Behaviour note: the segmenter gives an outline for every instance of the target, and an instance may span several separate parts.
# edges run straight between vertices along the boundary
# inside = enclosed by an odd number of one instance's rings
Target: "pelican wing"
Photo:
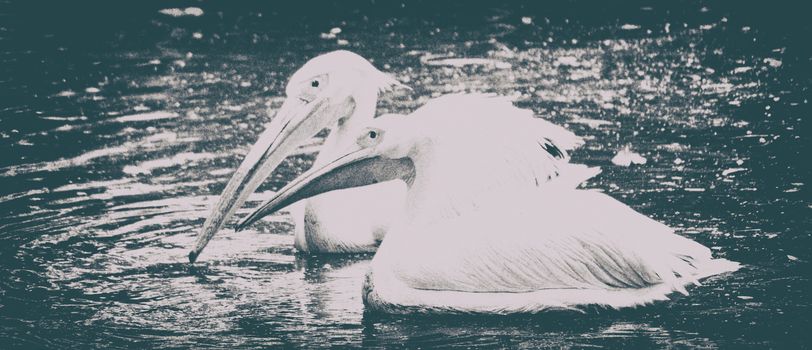
[[[414,112],[413,115],[422,115],[434,118],[441,116],[444,120],[446,125],[456,128],[464,127],[466,133],[479,137],[484,136],[472,132],[474,128],[489,134],[498,133],[505,133],[513,138],[519,133],[525,133],[540,142],[546,151],[566,159],[566,153],[584,144],[584,140],[565,128],[534,115],[532,110],[516,107],[509,98],[495,94],[477,93],[469,94],[449,94],[431,100]]]
[[[409,228],[410,238],[401,240],[391,234],[384,243],[379,254],[392,254],[381,258],[392,262],[396,276],[410,287],[420,290],[473,292],[522,293],[554,289],[603,290],[643,289],[655,285],[671,286],[668,290],[684,292],[684,285],[704,276],[703,268],[713,260],[709,249],[693,241],[677,235],[667,226],[650,219],[600,192],[581,190],[550,190],[545,192],[544,199],[526,203],[519,211],[495,213],[475,213],[430,226]],[[410,252],[419,254],[419,258],[406,256]]]
[[[555,183],[558,187],[573,188],[600,172],[599,168],[569,163],[569,152],[582,145],[584,140],[570,131],[535,115],[531,110],[516,107],[508,98],[490,94],[449,94],[430,101],[409,116],[413,120],[425,119],[414,124],[421,125],[430,125],[431,129],[421,129],[420,133],[438,142],[432,146],[437,160],[431,166],[448,166],[441,175],[457,176],[461,173],[481,172],[486,168],[489,178],[482,183],[502,183],[531,184],[538,187],[547,183]],[[506,166],[494,167],[491,162],[496,158]]]

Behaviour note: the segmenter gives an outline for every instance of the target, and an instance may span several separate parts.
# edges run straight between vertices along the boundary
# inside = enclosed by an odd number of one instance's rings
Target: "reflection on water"
[[[403,4],[323,3],[323,12],[256,4],[233,8],[203,2],[175,9],[158,3],[128,4],[125,13],[100,3],[42,12],[28,4],[4,3],[0,6],[0,70],[0,143],[5,151],[0,161],[0,343],[15,347],[123,347],[134,344],[159,347],[245,347],[278,345],[429,346],[604,347],[779,347],[802,344],[810,307],[803,288],[809,285],[809,170],[803,160],[808,143],[801,131],[808,113],[809,58],[808,25],[769,22],[778,12],[766,12],[759,21],[752,14],[762,9],[705,7],[688,2],[675,9],[645,3],[607,8],[588,2],[571,3],[567,8],[536,8],[529,4],[477,9],[415,2]],[[280,103],[287,76],[314,54],[340,48],[355,50],[415,89],[385,95],[378,112],[409,112],[431,98],[450,92],[483,91],[512,96],[518,104],[588,137],[588,144],[574,155],[577,161],[603,167],[604,173],[588,185],[603,190],[747,267],[735,274],[714,278],[671,302],[621,312],[595,308],[584,314],[557,312],[521,317],[390,317],[363,313],[360,288],[370,255],[327,257],[297,256],[292,246],[292,224],[284,211],[239,234],[227,229],[214,239],[196,266],[186,264],[186,253],[217,195]],[[248,202],[250,208],[309,166],[321,141],[317,139],[288,160]]]

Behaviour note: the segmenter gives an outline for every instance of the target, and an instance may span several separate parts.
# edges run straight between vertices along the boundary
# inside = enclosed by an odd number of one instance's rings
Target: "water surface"
[[[250,347],[268,346],[475,347],[606,347],[796,348],[808,346],[810,247],[809,145],[810,27],[800,8],[685,1],[668,5],[652,2],[613,4],[580,0],[557,5],[525,3],[487,6],[409,1],[403,4],[356,1],[233,4],[190,1],[68,5],[3,1],[0,5],[0,262],[0,341],[1,348]],[[603,167],[603,173],[586,186],[602,190],[713,249],[716,255],[746,264],[739,272],[713,278],[668,302],[624,311],[593,309],[584,314],[560,312],[514,317],[388,317],[364,313],[360,289],[371,256],[310,257],[294,254],[291,219],[283,211],[242,232],[221,231],[193,267],[185,259],[196,233],[230,176],[282,101],[286,78],[310,57],[334,49],[354,50],[414,89],[384,95],[378,112],[408,113],[430,98],[453,92],[491,92],[510,96],[519,104],[588,138],[586,146],[573,154],[576,161]],[[284,164],[248,202],[249,209],[311,165],[321,139],[317,138]],[[646,164],[617,165],[612,160],[619,153],[640,155]]]

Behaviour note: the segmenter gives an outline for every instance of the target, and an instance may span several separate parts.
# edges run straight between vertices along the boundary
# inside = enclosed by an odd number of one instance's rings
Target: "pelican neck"
[[[342,152],[352,143],[354,143],[360,131],[367,126],[369,122],[374,118],[375,114],[378,96],[377,91],[372,92],[354,94],[352,97],[355,102],[355,107],[353,113],[348,116],[338,119],[336,123],[331,127],[330,133],[325,140],[314,165],[321,165],[325,162],[332,160],[331,158]]]

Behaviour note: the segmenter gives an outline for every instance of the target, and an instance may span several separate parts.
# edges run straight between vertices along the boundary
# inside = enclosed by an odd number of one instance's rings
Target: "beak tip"
[[[193,250],[189,252],[188,257],[190,263],[194,263],[196,260],[199,254],[199,253]]]
[[[254,223],[257,219],[255,216],[257,212],[255,211],[256,212],[250,214],[242,219],[236,224],[235,228],[235,232],[239,232],[244,230]]]

